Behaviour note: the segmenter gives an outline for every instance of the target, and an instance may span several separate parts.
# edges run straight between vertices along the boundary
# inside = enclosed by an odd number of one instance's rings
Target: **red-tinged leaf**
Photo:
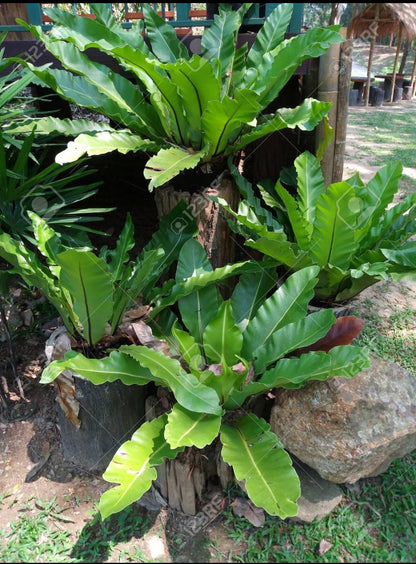
[[[294,353],[297,356],[312,351],[323,351],[327,352],[336,346],[345,345],[349,345],[360,334],[365,322],[364,319],[353,316],[344,316],[338,318],[326,335],[315,343],[306,347],[297,349]]]

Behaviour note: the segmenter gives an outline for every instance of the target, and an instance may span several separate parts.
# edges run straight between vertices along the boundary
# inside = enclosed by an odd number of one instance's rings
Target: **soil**
[[[9,355],[5,340],[0,342],[0,378],[6,378],[10,386],[7,409],[3,405],[0,411],[0,440],[2,455],[0,459],[0,494],[9,494],[0,509],[0,529],[9,529],[11,521],[17,520],[21,514],[21,504],[33,496],[43,501],[55,498],[59,507],[68,509],[71,520],[60,527],[77,535],[92,522],[91,511],[103,492],[111,486],[98,475],[85,471],[66,461],[63,454],[53,385],[41,385],[39,381],[45,362],[44,347],[46,339],[54,325],[53,321],[34,332],[32,327],[21,327],[13,342],[18,364],[18,374],[24,390],[24,401],[20,396],[10,371]],[[121,539],[111,557],[103,558],[103,562],[119,562],[124,550],[132,552],[136,549],[143,551],[144,557],[153,561],[178,562],[227,562],[230,550],[236,556],[239,550],[227,535],[222,518],[223,510],[229,501],[224,498],[200,527],[188,527],[188,534],[183,534],[184,529],[178,528],[184,518],[165,508],[159,511],[152,511],[137,505],[135,509],[149,519],[144,536]],[[153,198],[137,181],[139,167],[131,159],[117,156],[114,163],[107,158],[98,164],[105,169],[106,184],[99,197],[99,206],[118,206],[118,210],[106,219],[107,231],[113,239],[119,232],[128,211],[132,213],[140,249],[148,240],[158,224]],[[359,299],[364,304],[369,297],[382,315],[388,315],[405,307],[416,309],[416,283],[380,283],[362,293]],[[348,157],[346,168],[348,176],[364,164]],[[123,178],[119,177],[119,170],[124,170]],[[349,145],[346,155],[353,154]],[[208,548],[207,539],[213,542]],[[32,506],[31,513],[38,511]],[[97,245],[102,243],[97,236]]]

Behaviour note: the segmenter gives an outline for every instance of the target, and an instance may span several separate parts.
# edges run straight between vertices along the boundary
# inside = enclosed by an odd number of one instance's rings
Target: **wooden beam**
[[[400,26],[400,27],[397,40],[397,46],[395,59],[394,64],[392,82],[391,87],[390,102],[392,102],[393,101],[395,85],[396,80],[397,68],[397,64],[400,52],[401,45],[402,39],[402,26]]]
[[[369,100],[369,95],[371,80],[371,71],[374,52],[375,43],[378,32],[379,14],[379,4],[376,4],[376,9],[374,19],[374,26],[375,30],[371,38],[369,56],[367,71],[367,80],[365,90],[364,104],[367,108]]]

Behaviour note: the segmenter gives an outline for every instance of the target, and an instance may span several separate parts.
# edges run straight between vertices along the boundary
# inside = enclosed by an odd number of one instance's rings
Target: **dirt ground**
[[[21,504],[33,496],[45,501],[54,497],[61,508],[68,508],[65,514],[70,516],[72,520],[62,524],[62,528],[77,534],[92,521],[91,511],[103,492],[111,486],[98,475],[88,473],[65,461],[63,454],[57,417],[57,407],[53,385],[39,385],[39,379],[45,363],[44,346],[46,335],[27,335],[23,332],[20,338],[14,343],[20,378],[23,384],[26,402],[18,401],[18,396],[14,396],[18,409],[10,408],[7,414],[1,412],[0,425],[0,495],[10,494],[0,511],[0,529],[9,529],[11,521],[18,519],[21,514]],[[141,549],[148,560],[170,562],[227,562],[230,549],[236,554],[238,548],[228,536],[221,520],[221,512],[214,514],[212,522],[207,521],[197,534],[189,537],[186,543],[176,547],[174,557],[172,547],[178,532],[175,514],[167,510],[151,511],[137,507],[148,516],[150,525],[144,537],[121,542],[107,561],[120,561],[123,550]],[[402,307],[416,309],[416,283],[397,284],[381,282],[361,293],[359,300],[370,299],[381,316],[397,312]],[[154,228],[154,221],[149,218],[148,209],[153,205],[150,198],[145,207],[142,199],[137,199],[139,212],[133,218],[137,227],[142,226],[139,234],[144,244]],[[345,168],[347,177],[356,170],[371,176],[375,173],[357,158],[353,158],[352,145],[354,141],[352,136],[348,140]],[[4,342],[0,346],[0,377],[5,375],[5,371],[10,369],[7,364],[8,351]],[[125,208],[136,209],[127,185],[119,187],[129,200]],[[101,205],[113,205],[111,193],[102,195]],[[117,221],[122,222],[123,218],[114,214],[112,226],[117,233]],[[208,547],[207,540],[211,540],[214,544]],[[134,181],[134,170],[130,181]],[[37,511],[34,506],[29,512]]]

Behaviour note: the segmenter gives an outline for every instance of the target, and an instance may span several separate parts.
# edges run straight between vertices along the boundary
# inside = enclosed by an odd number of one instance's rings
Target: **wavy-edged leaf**
[[[64,250],[60,237],[47,223],[44,219],[33,212],[28,210],[28,215],[32,223],[34,233],[37,243],[38,249],[46,259],[52,273],[56,276],[58,276],[58,270],[53,268],[57,266],[57,255]]]
[[[262,373],[268,365],[285,356],[291,352],[314,343],[319,339],[326,335],[336,320],[332,310],[323,310],[309,315],[305,318],[302,318],[287,325],[282,326],[273,333],[267,343],[259,349],[253,353],[254,359],[254,366],[256,374]]]
[[[146,30],[151,46],[152,51],[161,62],[176,62],[178,58],[188,59],[189,55],[188,50],[184,44],[179,40],[174,28],[155,12],[150,4],[143,3],[142,7],[145,19]]]
[[[294,162],[297,174],[297,186],[299,213],[304,217],[311,227],[310,234],[315,217],[315,208],[317,200],[321,194],[325,193],[325,183],[321,167],[315,156],[307,151],[298,156]]]
[[[235,91],[234,98],[225,95],[221,101],[215,100],[209,101],[202,117],[202,125],[204,132],[204,142],[210,146],[210,155],[215,156],[224,152],[228,155],[230,151],[228,145],[234,141],[241,130],[242,126],[252,121],[259,114],[261,107],[258,101],[258,96],[250,90],[245,89]]]
[[[121,277],[115,285],[113,313],[110,322],[113,332],[119,324],[124,314],[133,304],[140,294],[144,294],[144,288],[154,280],[158,278],[160,273],[163,269],[165,258],[165,254],[163,249],[154,249],[145,253],[144,258],[139,262],[137,260],[135,265],[130,265],[126,266],[120,271]]]
[[[213,69],[219,80],[232,70],[232,66],[235,54],[236,33],[241,23],[241,17],[237,12],[231,11],[221,10],[220,14],[216,14],[212,25],[204,31],[201,42],[201,56],[205,59],[211,62],[217,59],[220,63],[218,67]]]
[[[164,431],[167,420],[166,414],[145,423],[133,434],[132,439],[126,442],[118,449],[103,476],[106,481],[119,484],[119,486],[106,491],[101,497],[99,504],[99,510],[103,519],[105,519],[112,514],[120,511],[132,503],[140,499],[145,492],[151,487],[152,481],[156,479],[157,473],[154,467],[160,465],[165,458],[174,459],[184,448],[172,449],[164,437]]]
[[[250,205],[248,201],[244,200],[240,202],[237,211],[233,210],[229,204],[224,199],[216,197],[211,198],[222,206],[222,208],[228,212],[230,216],[237,220],[238,222],[259,235],[267,233],[268,221],[269,217],[270,217],[270,223],[276,228],[276,232],[280,230],[282,237],[284,237],[283,228],[275,222],[273,224],[273,219],[265,213],[261,210],[260,215],[257,215],[257,204]],[[228,221],[231,228],[233,228],[234,222]]]
[[[244,344],[243,351],[246,358],[251,358],[261,346],[263,349],[269,342],[273,334],[280,328],[286,325],[291,324],[305,317],[307,313],[308,304],[314,295],[314,288],[318,282],[317,277],[319,270],[318,266],[312,266],[300,270],[291,275],[259,308],[257,312],[248,325],[244,335]]]
[[[243,134],[230,148],[227,148],[226,154],[230,154],[271,133],[287,128],[292,129],[296,127],[302,130],[310,131],[314,129],[319,122],[327,115],[331,107],[331,103],[319,101],[311,98],[308,98],[295,108],[279,108],[275,114],[260,116],[258,120],[258,124],[248,132]]]
[[[120,280],[122,276],[123,270],[130,259],[129,251],[132,250],[135,244],[134,237],[134,227],[130,213],[127,213],[126,219],[121,232],[117,240],[115,248],[111,250],[104,249],[102,248],[99,255],[105,260],[112,275],[114,281]]]
[[[119,116],[118,121],[130,127],[139,133],[152,137],[157,138],[163,135],[163,129],[154,108],[146,101],[141,92],[130,80],[113,71],[106,65],[94,62],[71,43],[64,41],[50,41],[47,36],[42,39],[48,50],[63,64],[64,68],[84,78],[106,98],[108,108],[115,106],[118,110]],[[55,87],[63,89],[65,85],[60,80]],[[74,92],[76,97],[80,93]]]
[[[403,168],[401,162],[393,162],[383,166],[365,186],[356,188],[356,197],[361,200],[361,212],[357,224],[358,229],[356,235],[358,240],[365,238],[367,233],[372,226],[377,227],[380,219],[383,215],[387,207],[392,201],[399,188],[399,181],[402,175]]]
[[[97,82],[93,82],[86,76],[76,75],[66,70],[47,68],[47,66],[37,68],[29,63],[25,63],[40,81],[41,85],[46,85],[65,99],[76,104],[93,110],[108,117],[114,121],[132,129],[132,131],[144,134],[160,141],[164,133],[158,116],[150,105],[143,100],[135,105],[135,110],[141,109],[142,115],[126,107],[126,103],[121,105],[115,96],[108,96],[104,85],[113,82],[117,85],[122,80],[116,78],[103,80],[103,91],[97,86]],[[125,96],[128,101],[134,94],[129,94],[129,88],[134,88],[137,98],[137,91],[130,82],[128,89],[120,85],[120,91],[119,100]],[[99,129],[96,124],[92,124],[90,128],[83,130],[87,132]],[[105,127],[101,125],[100,130],[113,130],[107,123]],[[62,51],[64,52],[67,44],[63,42]],[[82,56],[88,61],[88,57]]]
[[[235,275],[262,271],[265,268],[270,268],[276,265],[275,261],[258,262],[254,261],[246,261],[219,267],[212,271],[203,272],[173,284],[169,282],[164,285],[161,290],[154,293],[155,304],[150,314],[152,318],[163,309],[179,301],[179,306],[184,323],[197,340],[202,343],[202,332],[208,322],[217,310],[221,302],[218,290],[213,284],[222,282],[228,278]],[[208,304],[206,308],[202,306]]]
[[[305,60],[312,58],[319,57],[326,52],[331,45],[345,41],[343,37],[338,33],[339,26],[330,26],[324,29],[316,28],[310,29],[306,32],[295,36],[282,42],[270,52],[264,54],[260,65],[256,70],[258,71],[257,78],[251,88],[261,96],[262,103],[265,107],[276,98],[283,87],[293,74],[296,68]]]
[[[176,206],[171,211],[160,218],[158,230],[153,234],[151,239],[142,250],[138,257],[138,264],[141,265],[150,251],[161,249],[165,252],[163,256],[159,255],[158,262],[154,261],[152,272],[148,274],[148,282],[142,290],[145,298],[149,301],[151,300],[151,293],[154,289],[155,284],[161,275],[172,263],[178,259],[182,248],[187,241],[192,239],[198,232],[198,228],[194,217],[190,209],[184,200],[180,200]]]
[[[312,265],[312,262],[309,258],[306,252],[300,252],[296,244],[287,241],[286,235],[279,233],[272,233],[270,232],[265,236],[255,240],[251,239],[246,240],[245,244],[250,247],[257,250],[266,255],[274,259],[280,263],[291,268],[300,269]]]
[[[208,360],[214,363],[225,364],[228,366],[232,366],[238,362],[243,342],[243,335],[241,330],[236,324],[232,313],[231,302],[228,300],[222,303],[218,311],[211,319],[204,330],[203,337],[203,341],[205,354]]]
[[[74,311],[78,317],[83,329],[84,338],[92,345],[96,344],[103,336],[108,322],[111,317],[113,309],[113,285],[108,268],[104,260],[96,256],[91,252],[78,251],[74,249],[69,249],[57,255],[57,261],[60,268],[59,279],[60,283],[71,295]]]
[[[145,178],[150,179],[149,189],[151,192],[154,188],[164,184],[179,174],[183,170],[196,167],[199,163],[207,154],[206,150],[196,152],[192,152],[176,147],[171,147],[168,149],[162,149],[154,156],[150,158],[147,162],[143,173]]]
[[[191,334],[178,328],[175,323],[172,327],[172,335],[176,343],[183,358],[193,373],[198,376],[200,366],[204,364],[204,358],[202,357],[200,345],[199,345]]]
[[[248,495],[254,504],[265,509],[269,514],[278,516],[283,519],[297,514],[298,508],[296,502],[300,495],[300,483],[289,456],[279,442],[275,434],[270,431],[270,425],[253,414],[249,414],[236,421],[232,427],[225,424],[221,425],[222,458],[232,466],[237,479],[244,482]]]
[[[225,409],[235,409],[241,406],[248,397],[266,392],[274,388],[300,388],[308,382],[314,380],[323,381],[335,377],[352,378],[371,365],[368,349],[352,345],[333,347],[328,353],[321,351],[310,352],[302,355],[298,358],[283,358],[272,368],[264,372],[260,379],[255,382],[250,382],[240,390],[235,390],[225,405]]]
[[[115,21],[113,16],[109,9],[107,4],[101,3],[92,3],[91,7],[96,19],[79,16],[58,8],[44,8],[45,14],[53,20],[54,24],[48,33],[53,38],[64,39],[75,44],[82,51],[94,47],[107,52],[112,47],[117,45],[122,46],[127,44],[135,49],[139,49],[144,53],[149,54],[149,50],[145,41],[141,33],[143,26],[142,22],[138,22],[134,29],[128,31],[123,29],[119,22]],[[38,34],[40,30],[37,26],[25,25],[33,34],[33,27]]]
[[[231,297],[231,302],[233,314],[236,323],[243,332],[249,323],[257,312],[259,308],[265,301],[270,290],[276,285],[277,279],[276,270],[264,269],[258,273],[252,274],[245,274],[241,276],[238,283],[235,288]]]
[[[52,273],[27,246],[21,242],[14,240],[9,234],[0,232],[0,256],[14,267],[13,271],[21,276],[25,281],[29,285],[40,289],[57,310],[61,316],[65,325],[70,332],[76,332],[77,325],[72,310],[71,304],[69,304],[64,292],[57,283],[57,280]]]
[[[354,256],[357,246],[354,237],[354,230],[356,226],[357,216],[354,208],[351,204],[355,197],[354,189],[345,181],[329,185],[325,194],[318,197],[316,204],[314,228],[311,239],[310,256],[322,267],[331,265],[346,269]]]
[[[194,55],[189,61],[178,61],[174,64],[170,63],[163,66],[169,74],[176,85],[179,93],[190,130],[189,135],[189,139],[195,149],[200,149],[203,135],[201,119],[204,110],[210,100],[220,100],[220,84],[214,75],[211,64],[197,55]]]
[[[123,154],[130,152],[143,151],[155,152],[160,147],[155,143],[147,139],[144,139],[137,135],[132,134],[129,130],[105,131],[90,134],[82,134],[75,138],[75,140],[68,143],[67,148],[56,155],[55,160],[59,165],[76,161],[86,154],[90,156],[105,154],[109,152],[117,151]]]
[[[240,174],[237,168],[230,160],[228,165],[239,190],[246,199],[247,201],[239,202],[238,215],[245,215],[252,221],[252,213],[254,210],[254,221],[257,223],[266,225],[269,229],[275,232],[282,231],[282,227],[271,212],[263,206],[260,200],[255,194],[250,182]],[[231,209],[227,202],[221,198],[216,198],[212,197],[212,200],[219,202],[227,211]]]
[[[384,256],[391,261],[399,265],[414,268],[416,268],[416,241],[409,241],[400,247],[396,249],[380,249]]]
[[[151,99],[152,104],[159,116],[168,138],[173,138],[179,144],[185,145],[183,133],[187,131],[186,119],[184,115],[181,101],[176,86],[163,68],[163,65],[145,56],[141,51],[133,49],[127,45],[124,47],[116,47],[112,49],[112,53],[124,68],[130,71],[141,80],[146,87]]]
[[[200,413],[207,413],[219,416],[222,412],[218,396],[215,391],[200,383],[196,377],[186,372],[181,366],[178,360],[166,356],[161,352],[143,346],[129,345],[123,346],[119,350],[131,356],[147,369],[160,381],[164,382],[164,385],[172,390],[178,403],[187,409]]]
[[[128,355],[123,353],[119,350],[113,350],[109,355],[100,359],[88,358],[81,354],[75,351],[70,351],[65,354],[65,359],[51,362],[42,372],[41,383],[46,384],[53,381],[65,370],[69,370],[78,374],[96,385],[119,380],[126,385],[145,385],[151,382],[156,382],[159,386],[163,381],[157,379],[148,369],[142,366],[135,360]]]
[[[256,35],[255,41],[250,49],[247,59],[247,67],[260,68],[264,54],[268,53],[280,44],[284,37],[289,25],[292,16],[293,8],[293,4],[289,3],[281,3],[268,15],[264,23]]]
[[[241,82],[244,76],[247,71],[246,66],[246,60],[248,48],[247,42],[240,47],[236,48],[233,62],[232,66],[232,70],[229,78],[230,82],[230,88],[228,89],[228,93],[232,93],[234,88],[236,88]]]
[[[165,437],[172,448],[194,446],[201,449],[212,442],[218,435],[222,416],[191,412],[178,404],[175,404],[172,410],[168,415],[168,422],[165,429]]]
[[[361,248],[398,247],[416,232],[416,192],[405,198],[403,201],[393,206],[387,210],[377,226],[373,226],[365,240],[361,242]]]
[[[203,280],[214,278],[213,270],[202,245],[195,240],[190,240],[183,247],[179,256],[176,274],[176,284],[168,287],[168,294],[165,299],[158,300],[152,312],[152,318],[155,311],[179,301],[178,305],[182,320],[188,330],[198,343],[203,344],[203,332],[208,322],[215,313],[221,302],[221,298],[218,288],[212,284],[204,284]],[[165,294],[164,286],[161,291],[161,295]]]
[[[298,202],[283,186],[279,179],[275,185],[275,191],[281,199],[285,207],[286,212],[297,243],[302,250],[306,251],[310,249],[310,243],[313,227],[299,208]]]
[[[96,122],[84,119],[73,120],[68,118],[62,119],[49,116],[45,117],[27,120],[22,123],[13,124],[8,128],[8,132],[15,134],[32,132],[35,127],[37,135],[48,135],[52,133],[58,133],[70,137],[75,137],[82,133],[88,132],[90,133],[106,131],[116,131],[109,124]]]

